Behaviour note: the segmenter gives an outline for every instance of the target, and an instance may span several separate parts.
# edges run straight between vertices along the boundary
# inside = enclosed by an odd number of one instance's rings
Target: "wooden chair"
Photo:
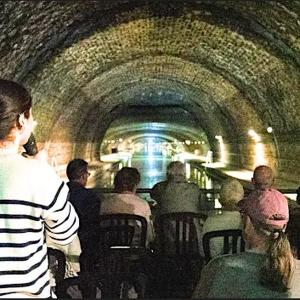
[[[213,231],[205,233],[203,237],[203,247],[205,258],[205,262],[207,263],[212,259],[210,245],[210,241],[215,238],[223,238],[223,249],[222,254],[236,253],[245,251],[245,244],[244,240],[242,236],[242,230],[238,229],[232,229],[230,230],[225,230]]]
[[[139,261],[145,253],[146,236],[147,228],[147,223],[146,219],[140,216],[129,214],[113,214],[109,215],[104,215],[100,217],[100,225],[97,229],[99,239],[95,245],[93,252],[83,252],[80,259],[80,263],[82,272],[81,276],[84,277],[82,281],[87,287],[87,293],[83,296],[95,297],[95,290],[98,283],[101,282],[101,292],[103,297],[114,298],[128,298],[128,293],[130,285],[134,286],[139,297],[144,297],[145,289],[145,282],[140,282],[141,274],[139,266]]]
[[[158,264],[162,269],[160,282],[162,282],[162,290],[165,290],[168,294],[161,295],[162,297],[177,296],[179,295],[172,295],[172,291],[174,288],[179,290],[181,285],[182,290],[179,292],[181,297],[189,297],[195,283],[196,283],[200,273],[200,270],[203,264],[203,259],[200,254],[199,248],[201,243],[200,236],[203,224],[207,216],[205,215],[189,212],[177,212],[175,213],[169,213],[160,215],[155,222],[158,236]],[[175,276],[180,275],[178,278]]]

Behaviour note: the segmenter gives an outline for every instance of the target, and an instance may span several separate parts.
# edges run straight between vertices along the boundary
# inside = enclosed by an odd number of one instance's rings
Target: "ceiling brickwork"
[[[232,140],[246,136],[249,126],[262,133],[267,126],[272,126],[278,137],[294,132],[298,132],[300,127],[300,1],[200,1],[103,1],[6,1],[1,4],[0,23],[0,73],[2,77],[14,79],[29,87],[33,95],[35,104],[34,111],[39,123],[38,134],[40,140],[85,138],[92,141],[103,136],[110,123],[124,113],[128,105],[151,105],[173,104],[188,108],[199,122],[199,129],[204,130],[210,138],[217,134],[222,134]]]

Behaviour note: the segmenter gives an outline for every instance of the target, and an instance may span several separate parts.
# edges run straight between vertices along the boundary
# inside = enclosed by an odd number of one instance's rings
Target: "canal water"
[[[98,187],[107,188],[113,188],[113,180],[118,170],[125,166],[134,167],[138,169],[141,175],[141,181],[138,188],[152,188],[156,183],[166,179],[166,170],[168,165],[172,160],[172,158],[161,155],[134,155],[131,159],[114,164],[114,166],[105,172],[105,176],[102,176],[98,182]],[[208,175],[205,168],[199,162],[185,161],[187,181],[195,183],[201,188],[206,189],[220,189],[220,183]],[[208,201],[213,202],[209,205],[217,208],[219,207],[218,198],[216,195],[206,194]],[[150,202],[153,200],[150,197],[149,193],[140,193],[139,196]]]

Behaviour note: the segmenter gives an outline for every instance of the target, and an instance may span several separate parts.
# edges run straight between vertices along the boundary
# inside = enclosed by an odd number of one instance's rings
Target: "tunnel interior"
[[[300,88],[300,1],[210,1],[206,0],[184,1],[148,1],[112,0],[105,1],[7,1],[1,4],[0,69],[1,77],[20,82],[30,90],[34,103],[34,116],[38,123],[35,133],[39,146],[47,149],[50,157],[59,165],[64,165],[72,158],[79,157],[92,161],[100,161],[102,155],[112,151],[113,141],[144,143],[152,137],[181,149],[205,156],[209,150],[213,152],[213,161],[221,161],[225,168],[251,170],[259,164],[267,164],[275,170],[279,187],[292,188],[299,186],[300,164],[299,160]]]

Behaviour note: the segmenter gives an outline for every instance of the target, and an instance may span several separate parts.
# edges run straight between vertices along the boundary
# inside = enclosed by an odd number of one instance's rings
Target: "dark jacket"
[[[95,234],[95,227],[99,219],[101,201],[101,197],[96,194],[92,189],[88,189],[76,182],[68,182],[67,184],[70,190],[69,195],[69,200],[74,207],[79,217],[80,224],[78,234],[81,244],[82,250],[91,243],[92,243],[94,239],[93,234]]]

